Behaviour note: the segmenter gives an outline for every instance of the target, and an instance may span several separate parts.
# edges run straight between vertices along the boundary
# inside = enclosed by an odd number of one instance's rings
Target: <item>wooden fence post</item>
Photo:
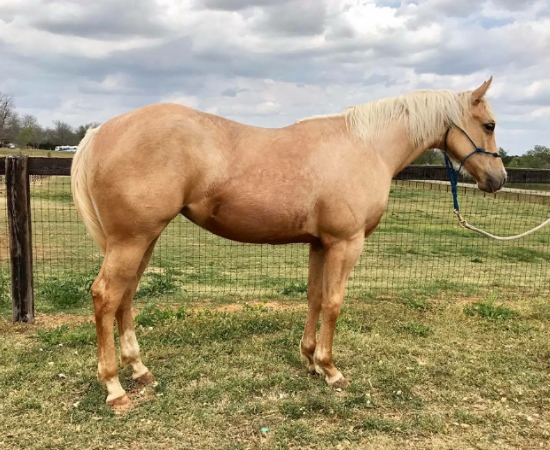
[[[27,156],[7,156],[5,164],[6,179],[7,207],[10,241],[11,277],[13,313],[13,322],[34,323],[34,299],[33,276],[32,245],[29,172]]]

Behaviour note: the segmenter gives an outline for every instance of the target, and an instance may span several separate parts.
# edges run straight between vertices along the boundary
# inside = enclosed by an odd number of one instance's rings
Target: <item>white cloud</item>
[[[152,38],[132,37],[124,40],[108,41],[86,37],[64,35],[29,27],[22,18],[17,17],[9,23],[3,22],[0,18],[0,42],[16,51],[20,55],[45,59],[54,56],[100,58],[104,58],[116,52],[150,48],[163,42],[158,38]]]

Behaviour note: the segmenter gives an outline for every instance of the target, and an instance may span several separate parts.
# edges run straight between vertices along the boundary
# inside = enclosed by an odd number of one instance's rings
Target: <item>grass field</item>
[[[32,195],[37,325],[11,326],[4,186],[0,179],[0,428],[0,449],[207,448],[308,448],[523,449],[550,447],[548,411],[550,345],[548,324],[550,309],[545,299],[549,287],[550,231],[543,231],[519,242],[494,243],[457,227],[449,194],[403,183],[393,185],[388,212],[376,233],[367,240],[365,251],[349,285],[348,297],[338,326],[335,351],[336,362],[353,384],[346,392],[331,391],[322,380],[307,376],[297,355],[306,308],[307,247],[298,245],[277,247],[236,244],[219,239],[178,218],[164,232],[136,300],[138,331],[144,358],[159,379],[159,386],[143,390],[130,382],[127,368],[122,373],[125,386],[130,390],[136,406],[127,415],[115,416],[104,406],[104,389],[96,383],[95,335],[89,289],[101,259],[77,217],[71,200],[68,177],[51,177],[32,181]],[[515,234],[546,220],[549,205],[505,200],[471,192],[461,195],[462,210],[471,222],[496,233]]]
[[[105,393],[96,381],[95,331],[92,323],[76,324],[73,316],[39,316],[38,325],[17,327],[0,321],[0,449],[249,449],[324,448],[353,449],[523,449],[546,448],[550,445],[549,406],[550,308],[545,299],[517,298],[502,305],[490,298],[478,303],[442,296],[433,300],[348,300],[338,325],[335,356],[337,364],[352,382],[350,389],[339,393],[326,386],[322,379],[306,375],[297,351],[305,313],[304,304],[293,299],[224,310],[191,302],[177,312],[150,306],[143,309],[136,319],[144,359],[158,377],[158,387],[144,389],[131,383],[128,368],[122,371],[123,385],[130,390],[135,407],[123,416],[114,415],[104,404]]]
[[[507,183],[506,186],[507,187],[519,189],[525,189],[541,191],[549,191],[550,189],[550,184],[536,183],[524,184],[526,183]]]
[[[21,154],[36,157],[61,158],[72,158],[75,154],[71,152],[64,152],[43,150],[25,149],[16,149],[0,148],[0,157],[11,155],[17,155]]]

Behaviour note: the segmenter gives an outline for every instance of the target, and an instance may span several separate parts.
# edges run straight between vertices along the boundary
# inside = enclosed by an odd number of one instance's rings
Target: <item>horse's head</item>
[[[463,120],[462,128],[455,126],[450,128],[446,137],[446,148],[449,155],[459,162],[461,169],[465,169],[477,182],[479,188],[483,191],[492,193],[498,191],[503,185],[506,179],[506,172],[502,160],[498,155],[498,150],[495,140],[495,128],[496,124],[494,115],[488,102],[484,97],[492,82],[492,77],[474,91],[464,93],[469,103],[469,112]]]

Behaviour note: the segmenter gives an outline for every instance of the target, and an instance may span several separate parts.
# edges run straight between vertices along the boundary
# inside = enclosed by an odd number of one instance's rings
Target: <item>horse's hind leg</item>
[[[307,296],[308,302],[308,311],[303,336],[300,345],[300,352],[302,356],[306,361],[308,371],[312,374],[316,373],[315,368],[314,359],[313,359],[316,346],[316,339],[317,325],[321,309],[323,278],[323,268],[324,250],[321,244],[311,244],[309,255],[309,272]]]
[[[125,293],[135,280],[143,257],[151,241],[133,239],[108,243],[104,261],[100,273],[91,288],[94,306],[98,345],[98,380],[106,386],[108,392],[107,403],[114,407],[124,407],[129,405],[130,401],[120,383],[118,376],[118,370],[115,351],[114,332],[114,318]]]
[[[120,343],[121,365],[130,365],[132,368],[132,379],[144,384],[148,384],[154,381],[154,377],[141,360],[139,345],[136,337],[132,312],[132,302],[140,280],[151,258],[157,239],[155,239],[149,246],[141,261],[135,278],[132,280],[123,297],[120,305],[116,313],[116,317]]]

